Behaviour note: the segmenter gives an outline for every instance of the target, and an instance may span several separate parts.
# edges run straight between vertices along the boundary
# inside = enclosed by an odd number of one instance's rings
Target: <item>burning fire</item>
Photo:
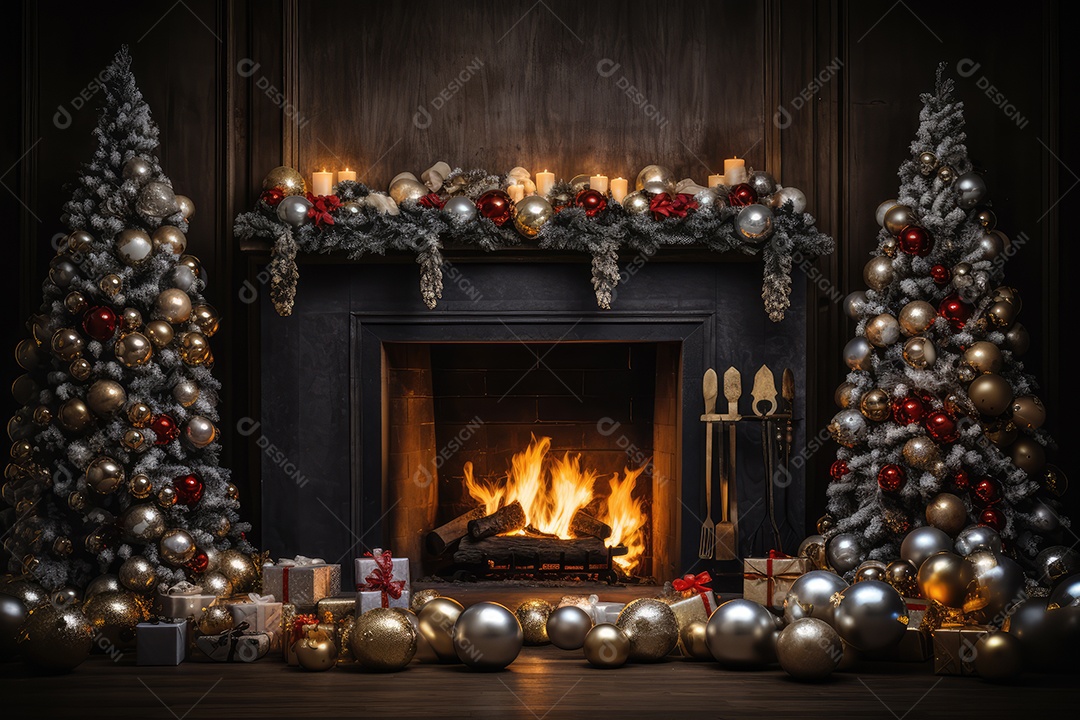
[[[501,507],[518,501],[524,510],[528,526],[542,533],[566,539],[575,537],[569,528],[574,514],[594,501],[594,485],[598,478],[595,470],[582,470],[580,455],[575,456],[565,453],[561,459],[554,458],[545,463],[552,441],[548,437],[534,438],[526,449],[514,455],[506,478],[493,482],[478,480],[474,477],[472,462],[464,464],[465,486],[473,498],[484,504],[486,513],[491,514]],[[624,545],[629,553],[612,559],[627,575],[637,564],[645,549],[644,529],[647,521],[642,499],[633,497],[637,479],[647,465],[634,470],[625,469],[621,478],[617,472],[609,479],[610,495],[600,500],[596,518],[611,527],[613,533],[605,542],[607,547]]]

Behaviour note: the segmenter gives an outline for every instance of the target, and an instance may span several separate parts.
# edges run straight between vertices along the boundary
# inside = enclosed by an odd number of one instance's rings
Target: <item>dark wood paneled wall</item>
[[[628,177],[645,163],[661,161],[698,180],[733,152],[807,190],[811,209],[840,243],[837,254],[816,264],[821,289],[810,286],[810,438],[833,413],[830,395],[842,375],[839,352],[852,329],[830,297],[830,286],[845,293],[861,286],[861,267],[874,241],[873,211],[879,201],[896,193],[896,168],[916,130],[920,92],[930,89],[937,61],[975,72],[956,81],[968,109],[968,144],[976,165],[987,174],[1002,229],[1012,237],[1027,236],[1007,272],[1025,296],[1023,320],[1035,341],[1027,363],[1043,384],[1052,430],[1066,442],[1080,427],[1070,408],[1059,338],[1073,326],[1059,317],[1059,289],[1071,280],[1077,250],[1058,238],[1058,217],[1071,209],[1080,146],[1068,131],[1080,114],[1068,73],[1078,49],[1065,35],[1077,15],[1076,3],[1016,5],[996,0],[977,7],[920,0],[845,2],[839,0],[687,3],[520,1],[476,3],[200,0],[95,4],[57,0],[21,3],[0,31],[13,100],[0,122],[0,207],[10,226],[0,320],[9,346],[22,334],[22,322],[37,305],[67,184],[90,154],[97,97],[77,101],[122,42],[130,43],[140,84],[162,129],[160,152],[166,171],[198,207],[188,244],[211,272],[210,298],[225,314],[227,330],[214,339],[218,373],[225,384],[226,452],[252,512],[257,506],[257,448],[232,431],[235,420],[259,412],[250,369],[258,335],[251,295],[263,289],[254,267],[236,251],[230,221],[253,201],[264,171],[282,161],[298,162],[307,173],[318,165],[355,167],[377,188],[402,169],[421,171],[436,159],[500,171],[520,163],[535,171],[545,165],[564,174],[596,171]],[[832,453],[829,447],[808,458],[820,479]],[[654,114],[624,94],[627,83],[639,89]],[[808,507],[820,506],[824,482],[811,485]],[[457,78],[461,87],[440,103],[434,99]],[[1060,453],[1060,465],[1076,474],[1080,464]],[[985,93],[992,83],[1013,113]],[[11,359],[2,364],[9,379],[18,371]]]

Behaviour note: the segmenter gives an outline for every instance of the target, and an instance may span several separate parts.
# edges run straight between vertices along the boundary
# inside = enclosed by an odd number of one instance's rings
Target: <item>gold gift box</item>
[[[933,632],[933,649],[935,673],[941,675],[976,675],[974,664],[976,642],[984,635],[994,630],[989,625],[943,625]]]
[[[334,630],[330,635],[339,651],[337,662],[340,664],[353,662],[354,659],[348,646],[348,642],[356,612],[356,596],[344,596],[321,599],[317,604],[315,614],[320,623],[320,627],[324,625],[332,626]]]

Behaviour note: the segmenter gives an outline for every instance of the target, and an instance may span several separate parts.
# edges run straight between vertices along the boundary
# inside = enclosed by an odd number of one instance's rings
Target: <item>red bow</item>
[[[364,589],[382,591],[382,607],[389,607],[389,598],[399,599],[401,596],[407,581],[393,579],[393,559],[390,551],[383,551],[379,556],[371,553],[365,553],[365,557],[372,557],[377,567],[364,579],[367,584]]]
[[[308,211],[308,217],[314,219],[316,226],[320,227],[324,225],[335,225],[334,220],[331,213],[339,207],[341,203],[339,198],[335,195],[318,196],[308,193],[307,196],[308,200],[312,202],[312,206]]]
[[[674,580],[672,584],[674,590],[681,592],[692,591],[698,594],[703,594],[711,591],[705,584],[713,581],[710,575],[706,570],[697,575],[687,574],[682,578]]]
[[[792,557],[778,550],[777,550],[773,549],[769,551],[768,558],[771,559],[789,559]]]
[[[691,194],[678,193],[673,200],[667,193],[660,193],[653,196],[650,202],[650,210],[657,221],[670,217],[684,218],[690,210],[696,210],[699,206]]]
[[[438,209],[442,209],[446,203],[446,200],[442,198],[436,193],[430,193],[420,198],[417,202],[421,205],[428,208]]]
[[[290,645],[295,644],[301,637],[304,626],[317,624],[318,620],[314,614],[299,614],[294,617],[291,629],[290,638]]]

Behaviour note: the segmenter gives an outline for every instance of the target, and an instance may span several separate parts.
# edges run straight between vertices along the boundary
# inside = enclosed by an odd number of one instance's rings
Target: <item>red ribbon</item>
[[[418,204],[424,207],[436,209],[442,209],[446,203],[446,200],[441,197],[436,193],[430,193],[419,198]]]
[[[315,625],[319,622],[314,614],[301,614],[295,616],[290,631],[290,645],[295,644],[300,638],[303,632],[304,626],[311,625]]]
[[[698,594],[704,594],[710,591],[710,589],[704,584],[713,581],[710,575],[706,570],[697,575],[687,574],[682,578],[674,580],[672,584],[674,590],[681,592],[692,591]]]
[[[286,566],[282,568],[282,603],[290,603],[289,594],[289,576],[290,566]]]
[[[390,551],[384,551],[379,555],[374,555],[370,552],[365,553],[365,557],[369,557],[374,560],[376,567],[365,579],[366,587],[360,588],[375,591],[382,591],[382,608],[389,608],[389,598],[400,599],[406,584],[406,580],[393,580],[393,559]]]
[[[771,606],[774,590],[773,563],[773,559],[790,559],[790,556],[774,549],[770,549],[767,560],[767,600]]]
[[[660,193],[653,196],[650,202],[650,210],[655,220],[659,221],[665,218],[672,217],[684,218],[690,210],[696,210],[699,206],[691,194],[679,193],[673,198],[666,193]]]
[[[772,549],[769,552],[768,558],[773,559],[789,559],[792,557],[778,550]]]

